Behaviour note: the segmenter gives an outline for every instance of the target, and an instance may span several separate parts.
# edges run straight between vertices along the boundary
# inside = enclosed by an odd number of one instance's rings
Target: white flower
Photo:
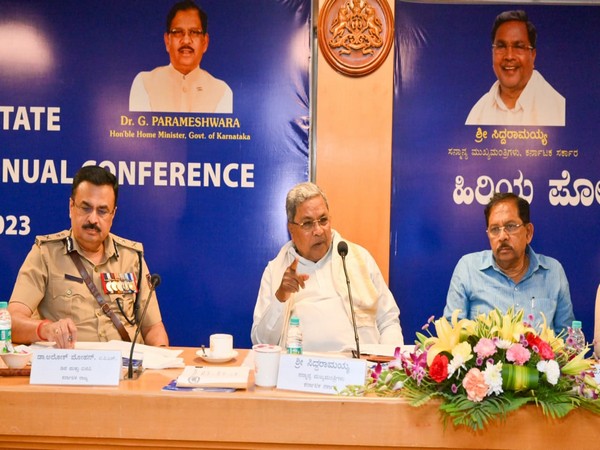
[[[508,349],[512,344],[513,343],[507,340],[499,339],[495,342],[497,348],[502,349]]]
[[[546,378],[548,382],[552,385],[556,385],[558,381],[560,374],[560,368],[558,363],[554,360],[543,360],[538,362],[536,367],[538,371],[546,374]]]
[[[402,389],[404,387],[404,383],[403,381],[399,381],[393,386],[392,390],[395,391]]]
[[[463,357],[461,355],[457,355],[452,358],[448,365],[448,379],[458,370],[462,367],[462,368],[466,369],[465,364],[464,366],[465,361]]]
[[[486,369],[483,371],[485,383],[488,385],[488,390],[487,395],[495,394],[498,395],[503,392],[502,385],[502,361],[495,364],[488,362],[486,364]]]

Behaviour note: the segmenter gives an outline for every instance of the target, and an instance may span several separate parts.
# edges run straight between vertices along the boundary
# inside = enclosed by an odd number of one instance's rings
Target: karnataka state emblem
[[[393,19],[391,10],[386,0],[327,0],[320,11],[318,26],[318,36],[319,46],[329,64],[341,73],[351,76],[364,76],[376,70],[386,58],[391,48],[393,40]]]

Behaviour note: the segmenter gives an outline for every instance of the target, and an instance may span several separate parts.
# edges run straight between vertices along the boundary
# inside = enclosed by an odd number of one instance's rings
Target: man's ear
[[[527,240],[528,245],[532,240],[534,232],[534,226],[531,222],[526,225],[526,226],[527,235],[526,233]]]

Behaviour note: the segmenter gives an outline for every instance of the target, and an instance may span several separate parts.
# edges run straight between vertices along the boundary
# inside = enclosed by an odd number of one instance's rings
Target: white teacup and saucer
[[[210,336],[210,350],[206,351],[203,345],[201,350],[196,352],[197,356],[198,356],[205,361],[211,363],[222,363],[227,362],[233,359],[238,355],[237,351],[233,350],[233,336],[229,334],[221,334],[214,334]]]
[[[219,363],[224,363],[230,361],[234,359],[238,356],[238,352],[233,349],[229,355],[218,355],[216,356],[212,355],[210,351],[205,352],[202,350],[197,350],[196,355],[206,362],[218,364]]]

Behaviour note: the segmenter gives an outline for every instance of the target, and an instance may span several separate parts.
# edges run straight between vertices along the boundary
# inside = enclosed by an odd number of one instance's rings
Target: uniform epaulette
[[[139,242],[134,241],[117,236],[113,234],[111,234],[113,240],[116,246],[117,245],[122,246],[128,248],[129,248],[138,252],[143,252],[143,244]],[[116,251],[118,252],[117,248]]]
[[[52,234],[44,235],[40,235],[36,236],[35,241],[35,245],[39,246],[45,243],[61,241],[70,236],[70,230],[65,230],[60,232]]]

